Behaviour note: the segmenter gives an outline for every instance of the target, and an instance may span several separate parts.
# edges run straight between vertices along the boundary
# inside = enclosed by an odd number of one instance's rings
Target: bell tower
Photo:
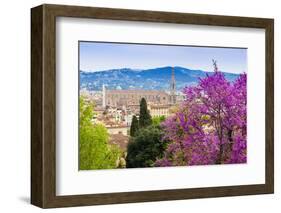
[[[217,61],[213,59],[212,60],[214,68],[214,72],[218,72],[218,70]]]
[[[105,109],[107,103],[106,102],[106,88],[104,84],[102,86],[102,97],[103,97],[102,101],[102,105]]]
[[[170,100],[171,104],[175,104],[176,102],[176,85],[175,76],[174,67],[172,67],[171,77],[170,88]]]

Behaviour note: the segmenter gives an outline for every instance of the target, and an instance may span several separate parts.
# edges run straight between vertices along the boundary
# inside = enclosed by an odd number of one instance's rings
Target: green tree
[[[135,136],[135,135],[139,128],[139,122],[136,116],[134,115],[132,119],[132,121],[130,129],[130,136],[133,136],[131,137]]]
[[[147,108],[147,103],[145,99],[143,97],[140,102],[140,110],[139,123],[139,127],[141,128],[146,127],[152,124],[152,119],[148,109]]]
[[[145,128],[140,129],[135,137],[131,137],[128,146],[126,160],[126,167],[129,168],[152,167],[153,165],[154,167],[154,163],[158,158],[162,158],[166,146],[166,142],[163,142],[162,139],[163,133],[160,127],[161,126],[159,126],[152,125]]]
[[[160,116],[154,117],[152,119],[152,124],[155,125],[160,125],[164,120],[165,122],[165,118],[166,119],[164,115]]]
[[[107,169],[116,168],[116,163],[120,154],[120,150],[117,146],[113,146],[108,144],[109,136],[106,128],[101,124],[92,124],[92,119],[94,114],[93,109],[93,105],[90,103],[86,103],[83,98],[80,98],[80,131],[79,137],[80,141],[79,146],[79,170],[103,169]]]

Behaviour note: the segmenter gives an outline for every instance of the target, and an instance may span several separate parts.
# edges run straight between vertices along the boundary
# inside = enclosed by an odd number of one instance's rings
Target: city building
[[[171,113],[171,105],[169,104],[165,104],[167,105],[148,105],[148,110],[150,111],[150,115],[153,117],[159,117],[163,116],[168,117]]]
[[[141,98],[145,98],[148,103],[161,104],[168,104],[170,100],[169,101],[169,96],[166,92],[162,91],[144,90],[106,90],[106,91],[102,93],[106,95],[103,96],[103,103],[106,103],[106,106],[114,107],[127,106],[139,105]]]
[[[102,101],[103,107],[109,106],[110,107],[120,107],[124,106],[127,107],[134,106],[138,106],[142,98],[145,98],[148,104],[159,105],[174,105],[177,103],[176,84],[175,77],[174,68],[172,68],[171,73],[171,77],[170,88],[169,92],[164,91],[152,90],[140,90],[142,89],[136,90],[107,90],[105,86],[103,85],[102,89],[103,99]]]

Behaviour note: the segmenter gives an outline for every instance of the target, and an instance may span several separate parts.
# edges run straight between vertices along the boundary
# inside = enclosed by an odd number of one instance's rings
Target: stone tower
[[[104,84],[102,86],[102,98],[103,96],[102,101],[102,105],[105,109],[106,105],[106,88]]]
[[[171,77],[170,88],[170,94],[171,104],[175,104],[176,102],[176,85],[175,76],[174,67],[172,67]]]
[[[214,68],[214,72],[218,72],[218,70],[217,61],[213,59],[212,60]]]

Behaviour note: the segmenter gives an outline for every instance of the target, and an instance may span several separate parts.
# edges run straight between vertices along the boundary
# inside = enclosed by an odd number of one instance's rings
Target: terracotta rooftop
[[[127,149],[127,145],[129,140],[129,137],[124,135],[120,133],[118,134],[114,134],[110,135],[110,138],[109,143],[112,144],[119,146],[119,148],[123,150],[124,151],[128,150]]]

